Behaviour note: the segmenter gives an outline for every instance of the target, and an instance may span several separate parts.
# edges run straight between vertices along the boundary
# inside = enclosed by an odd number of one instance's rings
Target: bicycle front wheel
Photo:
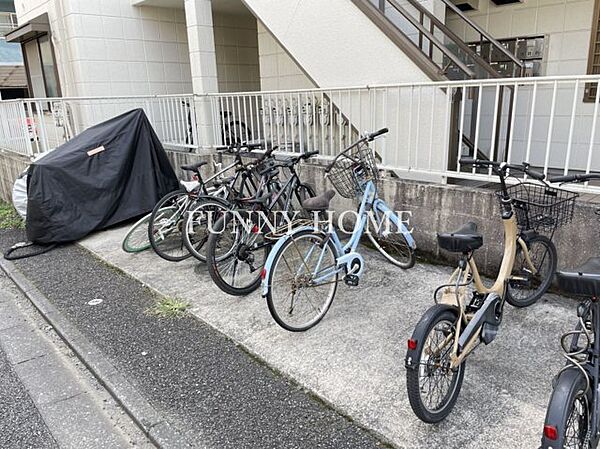
[[[183,233],[184,244],[193,256],[201,262],[206,262],[206,253],[207,243],[209,236],[209,231],[224,212],[230,209],[219,201],[215,201],[208,199],[200,201],[196,202],[192,209],[188,213],[185,222],[185,230]]]
[[[407,370],[407,388],[409,400],[412,409],[418,418],[427,423],[437,423],[446,418],[453,408],[460,392],[464,376],[465,364],[464,360],[457,368],[451,368],[451,356],[456,330],[456,323],[458,319],[458,312],[443,305],[435,305],[426,312],[417,325],[411,339],[417,342],[416,355],[411,362],[411,366]]]
[[[166,195],[157,203],[152,212],[148,226],[148,237],[151,245],[155,252],[163,259],[177,262],[185,259],[191,256],[183,241],[182,235],[185,213],[190,203],[190,199],[185,191],[179,190]]]
[[[148,223],[149,223],[151,214],[148,214],[135,223],[129,230],[122,241],[122,248],[125,252],[132,253],[137,253],[149,249],[151,245],[148,239]]]
[[[532,305],[543,296],[550,286],[557,267],[557,253],[554,245],[550,239],[542,235],[537,235],[530,239],[527,243],[529,257],[536,271],[535,275],[532,271],[529,263],[528,263],[526,254],[518,244],[515,261],[506,294],[508,303],[515,307],[526,307]]]
[[[289,238],[281,247],[275,256],[270,270],[266,277],[269,287],[267,294],[267,302],[269,310],[273,318],[280,326],[289,331],[295,332],[306,331],[320,322],[327,312],[335,296],[339,274],[336,268],[336,250],[334,244],[326,235],[310,230],[300,232]]]
[[[384,220],[385,216],[384,211],[377,211],[375,216],[377,221],[377,229],[375,229],[375,224],[369,220],[369,226],[367,235],[373,246],[390,262],[396,266],[403,269],[407,269],[411,268],[415,265],[416,259],[415,251],[409,244],[397,224],[390,220],[387,224]]]

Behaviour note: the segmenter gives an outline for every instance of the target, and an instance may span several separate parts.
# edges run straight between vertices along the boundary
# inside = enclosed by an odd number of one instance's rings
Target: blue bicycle
[[[341,196],[360,199],[356,221],[350,238],[346,245],[342,243],[335,229],[328,220],[320,221],[316,219],[313,223],[297,227],[278,240],[268,256],[262,275],[263,279],[262,294],[266,297],[270,313],[276,322],[286,330],[296,332],[307,330],[316,325],[326,314],[333,301],[340,278],[349,286],[357,286],[364,270],[364,258],[356,251],[360,240],[365,232],[377,250],[389,261],[400,268],[407,269],[414,265],[416,244],[410,232],[402,221],[377,194],[379,175],[374,155],[367,143],[389,131],[385,128],[370,134],[366,135],[339,154],[325,169],[326,175]],[[329,204],[336,191],[330,190],[321,195],[303,200],[302,207],[315,216],[322,216],[329,208]]]

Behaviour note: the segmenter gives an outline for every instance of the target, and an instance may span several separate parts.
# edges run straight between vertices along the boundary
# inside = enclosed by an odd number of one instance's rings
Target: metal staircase
[[[450,0],[439,0],[461,20],[471,35],[478,36],[474,42],[466,43],[451,30],[435,15],[416,0],[351,0],[364,13],[433,80],[461,80],[484,79],[507,77],[520,77],[524,75],[524,64],[509,50],[470,19]],[[460,130],[455,125],[452,130],[449,167],[456,167],[456,159],[458,152],[458,142],[462,141],[462,150],[480,158],[488,157],[485,153],[473,145],[475,138],[475,121],[473,120],[469,130],[464,130],[460,140],[458,137]],[[461,102],[469,100],[474,117],[479,101],[477,89],[458,88],[454,92],[452,114],[457,117],[460,113]],[[508,92],[500,92],[500,96],[509,101],[499,101],[496,113],[500,117],[503,113],[503,108],[508,108],[509,114],[513,106],[514,94],[512,87],[501,88]],[[492,55],[502,54],[504,62],[501,66],[493,62]],[[509,141],[511,129],[507,127],[505,141]],[[501,137],[498,130],[495,138],[498,143]]]

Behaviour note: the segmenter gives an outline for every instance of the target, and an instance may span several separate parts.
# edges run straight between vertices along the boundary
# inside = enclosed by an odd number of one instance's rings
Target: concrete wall
[[[250,14],[245,15],[239,14],[229,14],[213,12],[213,20],[219,92],[232,92],[260,90],[259,60],[257,30],[257,20]]]
[[[503,252],[503,231],[500,210],[494,191],[476,188],[402,181],[388,178],[381,182],[380,196],[396,211],[412,211],[413,215],[411,220],[420,255],[437,262],[454,264],[457,256],[439,250],[436,238],[438,232],[452,231],[469,221],[475,221],[484,237],[484,246],[475,252],[475,258],[482,273],[494,277],[497,273]],[[595,244],[589,244],[598,240],[598,223],[594,210],[599,206],[581,201],[576,204],[575,216],[572,223],[558,230],[554,239],[558,252],[558,267],[573,267],[593,256],[600,255],[600,248]],[[300,169],[300,175],[303,180],[313,185],[319,194],[332,187],[324,176],[324,167],[319,164],[303,164]],[[213,156],[169,152],[169,156],[180,177],[185,175],[178,169],[179,165],[200,159],[212,160]],[[353,201],[342,198],[337,194],[331,204],[336,211],[355,210],[356,206]],[[221,155],[215,155],[214,159],[219,159]],[[212,170],[210,163],[206,169]]]
[[[19,175],[29,164],[29,160],[23,156],[18,155],[7,151],[0,150],[0,200],[10,203],[12,203],[12,190],[14,182]]]
[[[184,9],[131,6],[130,0],[104,0],[100,1],[80,0],[26,0],[15,4],[19,23],[23,23],[45,12],[49,15],[61,86],[64,96],[90,96],[188,93],[192,91],[189,55]]]

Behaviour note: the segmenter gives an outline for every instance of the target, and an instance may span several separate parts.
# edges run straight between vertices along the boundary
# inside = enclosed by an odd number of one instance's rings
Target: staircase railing
[[[495,52],[500,52],[513,63],[513,69],[510,74],[504,73],[505,76],[520,77],[524,74],[524,63],[503,45],[461,11],[451,0],[441,0],[444,4],[460,18],[468,28],[469,28],[479,37],[477,47],[474,51],[489,64],[492,65],[492,54]]]

